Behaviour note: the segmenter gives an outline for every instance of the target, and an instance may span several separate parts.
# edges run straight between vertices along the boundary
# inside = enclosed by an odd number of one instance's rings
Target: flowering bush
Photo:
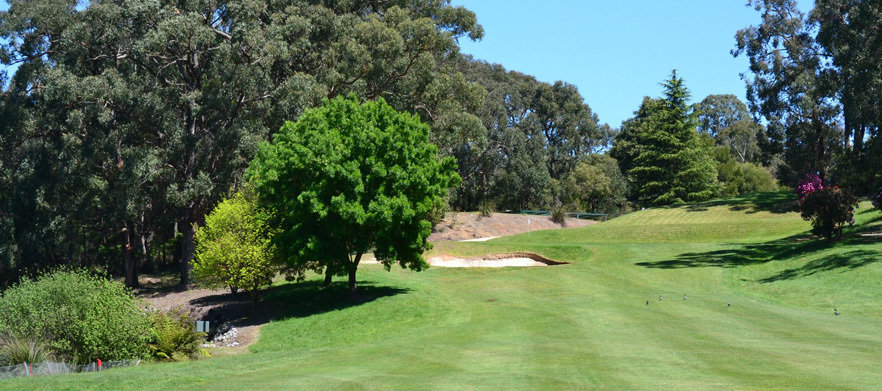
[[[812,222],[813,228],[812,232],[817,235],[823,236],[828,240],[832,240],[835,236],[840,238],[845,224],[854,225],[854,211],[858,201],[849,191],[827,186],[819,190],[807,193],[800,201],[801,214],[804,219]]]
[[[821,179],[818,175],[812,174],[806,174],[805,179],[799,182],[796,189],[796,193],[800,199],[804,199],[808,194],[824,189],[824,187]]]

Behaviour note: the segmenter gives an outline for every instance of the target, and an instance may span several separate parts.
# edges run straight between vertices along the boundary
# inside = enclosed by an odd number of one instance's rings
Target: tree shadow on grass
[[[642,262],[635,264],[646,268],[673,269],[708,267],[731,268],[787,260],[808,256],[817,252],[838,247],[868,245],[882,242],[882,237],[861,235],[870,227],[862,226],[848,230],[841,241],[831,242],[808,235],[798,235],[763,243],[746,245],[739,248],[720,250],[698,253],[683,253],[673,259],[654,262]],[[882,254],[878,251],[863,249],[855,249],[847,252],[826,256],[809,262],[803,266],[786,270],[758,281],[766,283],[808,276],[820,272],[847,268],[854,269],[882,260]]]
[[[788,269],[766,278],[759,280],[759,282],[768,283],[784,280],[789,280],[812,275],[820,272],[824,272],[847,268],[854,269],[879,261],[882,254],[876,251],[864,250],[856,250],[845,253],[833,255],[811,261],[801,267]]]
[[[205,296],[191,300],[189,304],[197,318],[210,321],[213,326],[226,321],[234,322],[239,327],[264,324],[271,321],[293,318],[301,318],[361,305],[379,299],[409,292],[408,289],[377,285],[368,281],[359,281],[359,296],[352,299],[347,282],[336,282],[327,287],[322,287],[322,281],[306,281],[297,283],[287,283],[273,286],[262,291],[260,301],[255,308],[246,294],[242,293],[235,295],[228,293]]]
[[[786,238],[763,243],[746,245],[740,248],[727,249],[697,253],[688,253],[680,254],[674,259],[652,262],[640,262],[636,264],[648,268],[671,269],[706,267],[730,268],[765,263],[772,261],[786,259],[831,247],[828,242],[821,240],[814,240],[808,235],[797,235]]]
[[[763,193],[751,193],[731,198],[691,204],[684,206],[685,209],[690,212],[700,212],[709,210],[711,207],[728,205],[732,211],[745,211],[750,214],[764,211],[779,214],[794,212],[798,211],[798,203],[793,194],[789,192],[765,192]]]

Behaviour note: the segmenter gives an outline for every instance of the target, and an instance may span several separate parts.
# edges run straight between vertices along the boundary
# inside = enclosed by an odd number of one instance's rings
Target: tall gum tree
[[[790,166],[789,176],[780,179],[793,185],[804,173],[815,172],[824,177],[831,173],[843,177],[866,191],[879,162],[876,154],[867,153],[867,148],[874,144],[882,118],[879,108],[880,94],[882,90],[882,38],[878,27],[882,21],[882,9],[876,1],[818,0],[809,14],[801,13],[794,0],[754,0],[747,3],[761,13],[761,23],[741,30],[736,34],[737,45],[733,55],[745,55],[750,63],[750,75],[747,79],[749,102],[754,114],[765,117],[771,130],[780,131],[784,134],[782,148],[785,162]]]

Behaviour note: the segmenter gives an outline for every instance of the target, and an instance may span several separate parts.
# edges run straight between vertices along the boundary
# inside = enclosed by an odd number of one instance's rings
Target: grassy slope
[[[315,284],[275,286],[268,300],[291,303],[278,320],[264,327],[253,354],[184,363],[152,365],[93,374],[0,381],[0,388],[21,389],[318,389],[684,389],[873,389],[882,383],[882,346],[880,302],[882,294],[882,238],[858,236],[859,231],[881,231],[880,214],[863,205],[857,216],[859,223],[844,242],[831,246],[804,238],[809,225],[793,213],[786,213],[788,202],[777,195],[763,195],[700,205],[646,210],[593,226],[578,229],[536,232],[479,243],[444,243],[433,251],[466,255],[528,249],[573,264],[555,267],[519,269],[433,269],[420,273],[397,270],[388,273],[374,265],[360,269],[365,296],[374,300],[356,305],[346,301],[343,285],[322,293],[314,290]],[[834,305],[844,314],[832,316]]]

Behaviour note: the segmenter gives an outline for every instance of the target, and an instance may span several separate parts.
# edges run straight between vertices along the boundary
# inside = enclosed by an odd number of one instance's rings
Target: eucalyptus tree
[[[195,225],[200,224],[206,211],[240,182],[241,175],[259,145],[287,119],[294,119],[324,98],[355,92],[368,99],[383,97],[400,109],[414,110],[440,124],[471,103],[456,93],[471,86],[458,77],[440,78],[450,58],[458,56],[458,38],[479,39],[483,33],[472,12],[444,1],[428,0],[367,1],[272,0],[94,1],[79,9],[75,0],[38,0],[13,3],[0,17],[3,63],[20,65],[10,85],[33,104],[33,119],[22,132],[32,132],[64,154],[54,153],[50,168],[67,167],[48,182],[53,194],[69,194],[83,206],[52,214],[72,221],[70,225],[92,235],[80,242],[109,241],[123,253],[128,269],[135,270],[134,244],[162,226],[175,225],[181,234],[180,254],[181,284],[189,283]],[[59,248],[49,245],[43,252],[58,254]],[[130,285],[137,282],[136,276],[129,276]],[[62,190],[58,184],[72,183]]]
[[[867,193],[876,190],[882,183],[882,142],[878,139],[882,122],[882,33],[878,30],[882,20],[882,9],[876,1],[819,0],[809,15],[809,20],[817,26],[816,40],[826,51],[832,72],[836,75],[836,97],[842,107],[843,142],[850,153],[840,165],[843,176],[858,192]]]
[[[734,95],[727,94],[725,95],[709,95],[694,107],[697,114],[699,132],[712,136],[717,144],[727,147],[734,158],[743,163],[748,162],[758,163],[762,158],[759,140],[768,138],[762,125],[754,121],[746,105]]]
[[[491,201],[498,206],[509,210],[542,205],[552,179],[562,178],[574,169],[580,160],[605,148],[611,132],[608,126],[599,126],[597,118],[574,85],[559,81],[552,84],[537,81],[534,77],[506,69],[499,64],[491,64],[466,57],[458,63],[457,68],[470,81],[484,88],[486,93],[482,106],[474,112],[481,124],[456,153],[463,182],[457,193],[456,206],[472,210]]]
[[[762,14],[762,23],[738,31],[737,46],[732,54],[748,56],[752,76],[748,81],[748,97],[752,111],[766,118],[770,129],[783,134],[781,148],[784,152],[784,160],[790,167],[790,176],[784,181],[794,184],[798,176],[808,172],[818,172],[823,178],[833,169],[871,170],[864,159],[867,138],[872,139],[877,133],[881,116],[878,109],[882,87],[882,61],[879,55],[882,41],[877,28],[882,21],[882,12],[873,1],[819,0],[808,16],[798,9],[794,0],[755,0],[748,3]],[[841,153],[845,159],[836,159]]]
[[[699,132],[707,134],[714,137],[724,129],[739,121],[750,119],[750,113],[746,105],[734,95],[730,94],[719,95],[713,94],[707,96],[700,102],[695,107],[698,123],[697,127]]]

